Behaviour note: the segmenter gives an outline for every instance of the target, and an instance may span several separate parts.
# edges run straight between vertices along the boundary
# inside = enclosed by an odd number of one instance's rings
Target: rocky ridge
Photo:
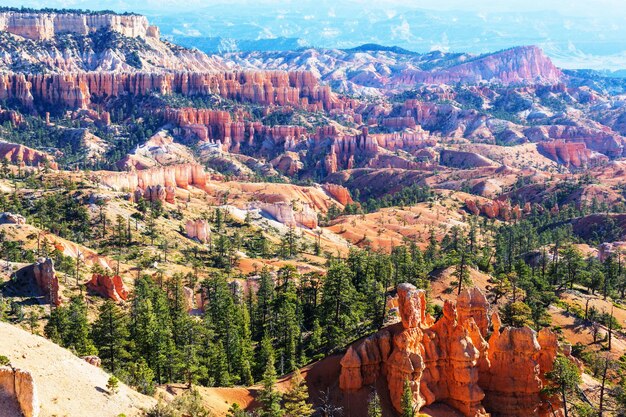
[[[0,13],[0,31],[4,31],[33,40],[49,40],[62,33],[69,33],[84,35],[103,29],[114,31],[131,38],[136,37],[147,38],[145,37],[159,38],[160,34],[157,26],[150,26],[145,16],[131,14],[125,15],[101,13],[45,13],[35,12],[5,11]]]

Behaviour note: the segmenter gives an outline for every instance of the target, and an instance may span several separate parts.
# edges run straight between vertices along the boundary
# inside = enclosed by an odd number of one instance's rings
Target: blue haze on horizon
[[[615,70],[626,69],[626,3],[622,0],[499,0],[439,0],[435,1],[359,0],[340,1],[322,0],[232,0],[228,1],[178,0],[114,0],[105,2],[92,0],[5,0],[2,5],[16,7],[53,8],[109,9],[121,12],[127,11],[145,14],[150,21],[160,26],[163,36],[190,46],[204,38],[220,38],[225,47],[237,40],[251,40],[270,43],[285,39],[285,45],[345,48],[371,43],[401,47],[419,52],[434,50],[457,52],[485,53],[521,45],[535,44],[543,48],[556,64],[565,68],[586,68]]]

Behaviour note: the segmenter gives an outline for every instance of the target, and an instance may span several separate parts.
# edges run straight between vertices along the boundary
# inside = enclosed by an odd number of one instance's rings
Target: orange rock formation
[[[186,96],[216,94],[224,98],[264,105],[292,105],[299,106],[312,110],[329,110],[342,104],[331,91],[329,86],[322,86],[311,72],[301,71],[294,72],[274,71],[248,71],[244,72],[215,72],[127,73],[103,72],[48,74],[38,74],[8,73],[0,76],[0,100],[17,100],[23,105],[33,108],[35,104],[56,104],[80,109],[87,108],[91,103],[92,96],[101,98],[118,96],[126,94],[139,96],[154,93],[165,95],[174,93]],[[168,115],[184,119],[187,112],[179,111]]]
[[[502,329],[496,312],[492,318],[493,332],[487,341],[489,324],[487,300],[479,289],[464,290],[460,295],[457,304],[448,301],[444,304],[443,317],[436,322],[426,312],[426,293],[409,284],[400,284],[397,289],[397,301],[401,322],[390,326],[367,338],[350,346],[341,361],[340,388],[345,391],[357,391],[364,387],[372,385],[381,377],[386,377],[390,398],[395,409],[400,412],[404,381],[408,379],[413,395],[414,403],[420,408],[436,402],[446,403],[466,416],[496,416],[519,417],[533,415],[546,417],[552,414],[541,391],[544,385],[544,373],[550,371],[559,348],[556,336],[547,328],[538,333],[527,327]],[[558,400],[550,399],[555,409],[559,408]]]
[[[185,227],[186,235],[191,239],[196,239],[201,242],[205,243],[209,240],[211,232],[210,226],[206,220],[202,219],[192,220],[190,219],[186,221]]]
[[[6,159],[9,163],[16,164],[22,164],[28,166],[35,166],[35,167],[46,164],[52,169],[58,169],[58,166],[53,157],[45,152],[40,151],[27,147],[23,145],[0,141],[0,158]]]
[[[2,366],[0,369],[0,393],[5,401],[7,398],[14,399],[19,407],[19,410],[24,417],[37,417],[40,411],[40,407],[36,385],[34,383],[31,373],[27,371],[13,368],[9,366]]]
[[[91,290],[100,294],[105,297],[110,299],[116,302],[125,301],[127,300],[129,294],[120,276],[117,275],[113,276],[98,274],[93,274],[91,280],[87,283],[87,287]]]
[[[59,285],[58,278],[56,275],[52,259],[48,258],[40,258],[36,263],[32,265],[32,269],[36,284],[42,293],[48,297],[50,303],[57,306],[61,304],[61,301],[59,293]]]

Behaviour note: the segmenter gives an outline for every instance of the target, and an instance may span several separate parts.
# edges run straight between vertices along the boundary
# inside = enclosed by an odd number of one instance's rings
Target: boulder
[[[0,214],[0,224],[11,224],[22,225],[26,224],[26,219],[22,216],[18,214],[14,214],[9,212],[4,212]]]
[[[85,356],[81,358],[86,361],[88,363],[94,366],[99,367],[101,366],[101,360],[98,356],[92,355],[88,356]]]

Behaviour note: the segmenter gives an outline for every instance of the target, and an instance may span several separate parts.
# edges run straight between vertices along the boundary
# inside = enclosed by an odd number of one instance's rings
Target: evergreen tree
[[[292,378],[290,390],[284,394],[284,399],[285,417],[308,417],[312,415],[314,411],[311,405],[307,402],[309,397],[308,394],[308,390],[305,382],[299,370],[296,370]]]
[[[44,328],[44,333],[46,337],[53,341],[53,342],[62,346],[67,346],[68,340],[68,335],[70,323],[69,320],[68,309],[65,305],[51,310],[50,317]]]
[[[296,293],[295,281],[295,268],[286,267],[279,270],[279,279],[280,285],[278,288],[276,297],[273,304],[274,315],[278,331],[276,335],[276,352],[279,356],[281,365],[280,372],[283,373],[290,372],[296,368],[296,350],[300,334],[299,321],[297,314],[299,307],[298,297]]]
[[[360,321],[362,312],[362,307],[359,299],[359,295],[354,286],[351,279],[351,272],[345,262],[339,261],[331,261],[324,283],[321,306],[324,332],[327,336],[327,347],[332,348],[345,345],[348,340],[348,337]]]
[[[165,292],[156,286],[153,292],[153,303],[156,322],[156,326],[154,330],[151,351],[152,363],[155,370],[157,380],[160,384],[165,380],[172,380],[172,372],[174,365],[175,349],[172,330],[172,323],[167,298]]]
[[[134,355],[143,357],[154,372],[157,382],[161,383],[166,380],[171,380],[174,361],[175,352],[172,334],[172,325],[166,293],[154,283],[150,277],[140,277],[135,284],[135,294],[132,301],[131,316],[131,336],[135,345]]]
[[[574,363],[564,356],[558,356],[555,360],[553,370],[545,375],[550,382],[549,386],[544,389],[551,394],[559,394],[561,397],[565,417],[568,417],[568,408],[567,404],[569,395],[577,388],[581,381],[578,369]]]
[[[270,350],[267,360],[265,371],[263,375],[262,384],[263,387],[259,395],[259,399],[262,405],[261,410],[260,417],[281,417],[285,414],[281,408],[281,401],[282,397],[281,393],[277,390],[276,385],[277,376],[274,364],[274,360],[273,351]]]
[[[227,416],[225,417],[248,417],[249,415],[246,411],[241,408],[237,403],[235,403],[229,408]]]
[[[129,336],[126,317],[119,307],[112,300],[108,300],[99,308],[99,316],[93,324],[92,331],[93,338],[103,364],[104,368],[115,374],[124,360],[128,359],[128,353],[126,349],[128,337]]]
[[[129,377],[128,382],[140,392],[147,395],[153,395],[156,387],[154,380],[154,373],[143,358],[129,363],[127,369]]]
[[[370,397],[369,399],[368,406],[368,412],[367,417],[382,417],[382,408],[381,404],[380,399],[376,391],[374,391]]]
[[[73,297],[70,302],[68,308],[68,316],[69,324],[67,330],[66,347],[73,349],[78,356],[84,356],[97,354],[97,352],[89,333],[89,328],[90,328],[87,317],[87,307],[82,297]]]
[[[408,379],[405,379],[403,387],[403,391],[401,399],[401,403],[402,411],[401,417],[415,417],[416,413],[415,412],[413,398],[413,393],[410,386]]]
[[[273,280],[268,269],[264,268],[260,273],[259,286],[256,296],[255,327],[254,325],[253,335],[260,338],[266,333],[266,329],[273,333],[272,310],[272,305],[275,295],[275,288]]]

